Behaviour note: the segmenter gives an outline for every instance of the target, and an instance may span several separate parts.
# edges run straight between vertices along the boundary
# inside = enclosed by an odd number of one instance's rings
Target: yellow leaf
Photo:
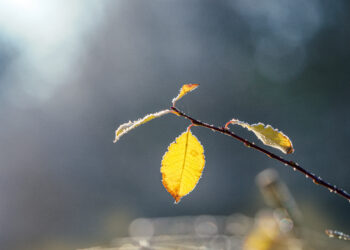
[[[175,142],[171,143],[163,157],[161,166],[162,180],[163,184],[166,189],[174,198],[176,203],[178,203],[182,197],[186,195],[194,189],[200,178],[205,164],[204,149],[203,147],[196,137],[188,130],[180,135]]]
[[[115,138],[114,143],[115,143],[119,140],[121,136],[125,134],[131,130],[151,120],[158,117],[162,116],[171,112],[171,110],[164,110],[156,113],[150,114],[149,114],[144,117],[132,122],[133,121],[130,121],[119,126],[118,128],[115,132]]]
[[[285,134],[278,130],[268,125],[265,126],[263,123],[253,124],[251,125],[247,123],[234,119],[227,123],[230,124],[236,124],[248,129],[249,130],[253,132],[264,144],[278,149],[282,151],[283,153],[288,154],[293,153],[294,149],[291,141]]]
[[[179,95],[175,97],[172,101],[173,106],[175,106],[176,101],[180,99],[185,95],[195,89],[200,85],[198,84],[184,84],[180,90]]]

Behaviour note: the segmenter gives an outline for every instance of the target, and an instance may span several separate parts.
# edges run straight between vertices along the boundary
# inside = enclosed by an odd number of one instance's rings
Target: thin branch
[[[342,232],[334,230],[330,230],[329,229],[325,230],[325,233],[331,238],[336,238],[342,240],[350,240],[350,235],[348,235]]]
[[[213,130],[232,137],[237,140],[241,142],[246,146],[254,149],[263,153],[269,157],[279,161],[285,165],[292,167],[294,171],[298,170],[300,172],[304,174],[306,178],[310,178],[314,183],[322,186],[326,188],[331,192],[339,195],[347,199],[350,203],[350,194],[342,188],[339,188],[323,180],[319,177],[298,165],[298,164],[292,161],[285,160],[285,159],[273,153],[272,153],[265,149],[260,147],[249,141],[237,135],[224,127],[217,127],[204,122],[202,122],[185,114],[174,106],[170,108],[177,113],[176,114],[190,120],[193,125],[200,126]]]

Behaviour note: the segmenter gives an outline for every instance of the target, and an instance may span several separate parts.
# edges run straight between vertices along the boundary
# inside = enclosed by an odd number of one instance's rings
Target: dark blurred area
[[[180,109],[198,119],[220,126],[234,117],[250,123],[263,122],[282,130],[293,142],[295,153],[285,157],[338,186],[350,191],[348,142],[350,138],[349,96],[350,84],[350,5],[348,1],[325,2],[314,0],[304,1],[270,0],[266,1],[248,0],[225,1],[221,0],[118,0],[114,1],[78,0],[69,3],[56,0],[0,0],[0,112],[2,119],[0,127],[0,241],[1,249],[71,249],[103,244],[116,237],[128,236],[128,226],[135,218],[144,217],[148,218],[182,216],[195,216],[205,214],[227,216],[238,212],[253,217],[264,203],[255,182],[255,176],[266,167],[275,169],[289,188],[303,216],[303,226],[322,233],[328,228],[350,233],[349,202],[321,187],[317,186],[297,172],[229,138],[202,128],[191,129],[205,147],[206,163],[203,175],[194,191],[176,205],[161,184],[160,161],[168,146],[188,125],[188,121],[171,115],[154,120],[132,131],[113,144],[114,131],[120,124],[169,107],[172,99],[184,83],[200,83],[200,87],[177,103]],[[242,129],[236,128],[237,133],[258,143],[254,137]]]

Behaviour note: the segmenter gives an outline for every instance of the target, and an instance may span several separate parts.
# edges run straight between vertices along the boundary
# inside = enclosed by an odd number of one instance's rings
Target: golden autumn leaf
[[[248,129],[249,130],[253,132],[264,144],[278,149],[282,151],[283,153],[288,154],[293,153],[294,149],[291,140],[282,132],[276,129],[275,129],[269,125],[264,125],[263,123],[253,124],[251,125],[247,123],[234,119],[233,119],[226,124],[236,124]]]
[[[125,134],[131,130],[151,120],[159,117],[169,113],[172,112],[169,110],[163,110],[156,113],[146,115],[146,116],[135,121],[130,121],[119,126],[117,130],[115,132],[115,140],[112,142],[116,143],[119,140],[121,136]]]
[[[198,139],[188,130],[177,137],[175,142],[171,143],[168,148],[168,151],[164,154],[161,165],[162,181],[165,188],[173,197],[176,203],[178,203],[182,197],[186,195],[194,189],[200,178],[205,164],[204,149]]]
[[[175,106],[176,101],[182,98],[183,96],[197,88],[200,85],[198,84],[184,84],[181,88],[179,93],[172,101],[173,106]]]

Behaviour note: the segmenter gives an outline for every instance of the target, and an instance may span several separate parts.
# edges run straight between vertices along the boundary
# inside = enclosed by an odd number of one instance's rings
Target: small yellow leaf
[[[172,101],[173,106],[175,106],[176,101],[180,99],[185,95],[195,89],[200,85],[198,84],[184,84],[180,90],[179,95],[175,97]]]
[[[200,178],[205,164],[204,149],[198,139],[188,130],[177,137],[175,142],[171,143],[168,148],[168,151],[164,154],[161,165],[162,181],[165,188],[173,197],[176,203],[178,203],[182,197],[186,195],[194,189]]]
[[[278,130],[268,125],[265,126],[263,123],[253,124],[251,125],[247,123],[234,119],[233,119],[227,124],[236,124],[248,129],[249,130],[253,132],[264,144],[278,149],[282,151],[283,153],[288,154],[293,153],[294,149],[291,141],[285,134]]]
[[[117,130],[115,132],[115,138],[114,143],[116,143],[120,138],[120,137],[128,132],[133,129],[153,119],[162,116],[171,112],[171,110],[164,110],[156,113],[150,114],[149,114],[144,117],[132,122],[133,121],[130,121],[119,126]]]

